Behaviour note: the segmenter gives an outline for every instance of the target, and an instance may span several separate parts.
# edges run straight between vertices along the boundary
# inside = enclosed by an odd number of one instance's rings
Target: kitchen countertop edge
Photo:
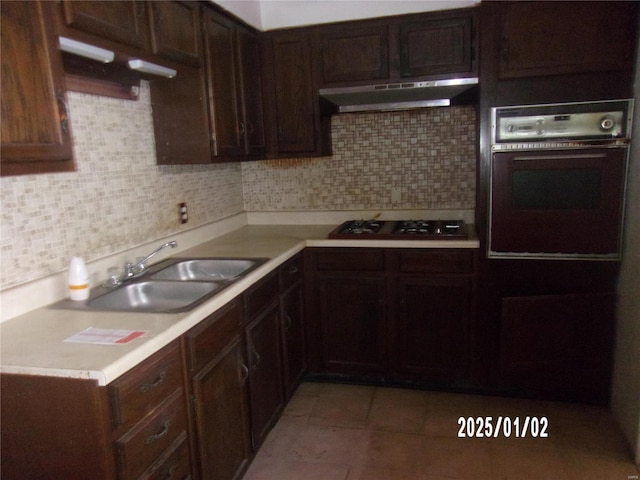
[[[265,263],[203,304],[188,312],[177,314],[159,314],[108,312],[75,312],[44,307],[1,324],[2,342],[0,373],[36,375],[95,380],[100,386],[107,385],[179,337],[206,318],[239,296],[251,286],[307,247],[422,248],[479,248],[479,243],[474,231],[468,240],[332,240],[325,237],[336,225],[282,226],[259,226],[249,225],[180,253],[179,257],[237,257],[270,258]],[[87,327],[144,330],[148,333],[126,345],[55,344]],[[77,367],[65,363],[67,350],[74,353],[78,359]],[[52,351],[46,352],[47,345],[54,345]]]

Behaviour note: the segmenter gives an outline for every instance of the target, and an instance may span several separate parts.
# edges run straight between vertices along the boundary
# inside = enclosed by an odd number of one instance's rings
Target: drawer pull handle
[[[146,383],[140,387],[141,392],[145,393],[150,391],[162,384],[166,376],[166,371],[162,371],[151,383]]]
[[[174,465],[170,467],[170,468],[162,478],[162,480],[169,480],[174,477],[173,476],[177,467],[178,466]]]
[[[158,433],[150,435],[146,440],[146,445],[149,445],[154,442],[168,434],[170,422],[167,420],[163,425],[161,430]]]

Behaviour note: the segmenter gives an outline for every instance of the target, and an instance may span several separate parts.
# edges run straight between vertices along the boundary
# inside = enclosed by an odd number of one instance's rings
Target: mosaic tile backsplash
[[[246,211],[360,209],[473,209],[475,204],[476,110],[474,106],[459,106],[395,112],[343,114],[332,117],[333,156],[324,158],[281,160],[243,164],[244,207]]]
[[[129,101],[72,92],[68,93],[77,168],[76,172],[0,178],[1,226],[0,230],[1,290],[65,270],[72,255],[80,255],[89,261],[244,211],[387,209],[469,209],[474,207],[476,115],[474,107],[437,108],[404,112],[347,114],[332,118],[333,156],[327,157],[199,166],[156,166],[149,87],[143,81],[139,101]],[[187,201],[190,222],[184,227],[178,223],[177,205]]]
[[[241,171],[240,164],[196,166],[157,166],[156,161],[149,87],[143,81],[139,101],[129,101],[72,92],[68,93],[72,131],[77,168],[77,172],[9,177],[1,177],[0,198],[2,212],[0,252],[3,289],[64,270],[73,255],[80,255],[89,261],[123,250],[237,213],[243,210]],[[179,223],[178,205],[187,201],[190,221],[184,227]]]

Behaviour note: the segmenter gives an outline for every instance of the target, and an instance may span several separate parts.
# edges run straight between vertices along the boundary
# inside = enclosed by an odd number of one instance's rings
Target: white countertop
[[[474,234],[467,240],[329,240],[325,237],[336,225],[272,226],[249,225],[180,253],[178,257],[239,257],[270,258],[267,262],[204,303],[189,312],[174,314],[163,314],[66,310],[46,307],[38,309],[0,324],[0,372],[93,379],[100,385],[106,385],[177,338],[240,294],[250,286],[307,246],[312,247],[381,247],[414,248],[479,248],[479,243]],[[144,330],[146,334],[126,344],[100,345],[63,342],[70,336],[89,327],[130,330]]]

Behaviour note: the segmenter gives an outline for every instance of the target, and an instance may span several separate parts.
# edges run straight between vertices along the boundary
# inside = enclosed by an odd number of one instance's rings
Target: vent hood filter
[[[478,84],[478,77],[429,81],[373,85],[319,89],[319,96],[334,105],[339,113],[371,111],[388,111],[452,105],[456,97],[466,92]]]

